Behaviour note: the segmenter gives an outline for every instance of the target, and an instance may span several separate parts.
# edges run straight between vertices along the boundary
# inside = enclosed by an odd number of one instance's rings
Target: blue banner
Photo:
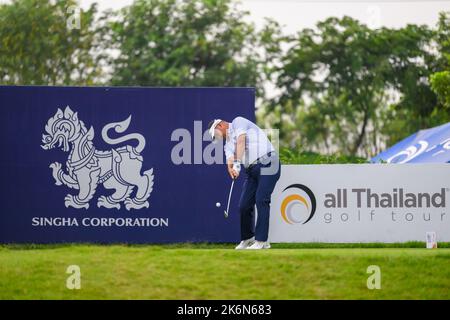
[[[450,123],[447,123],[433,128],[421,130],[399,142],[390,148],[377,155],[377,156],[371,159],[371,162],[377,162],[384,161],[388,163],[445,163],[450,162]]]
[[[0,86],[1,134],[0,182],[1,188],[0,243],[100,242],[105,243],[159,243],[192,241],[229,242],[239,240],[239,225],[238,202],[242,178],[234,187],[229,219],[225,219],[223,214],[231,182],[224,165],[223,146],[212,144],[205,131],[209,120],[216,118],[231,120],[237,116],[243,116],[254,122],[254,88],[156,88],[68,87],[16,87]]]

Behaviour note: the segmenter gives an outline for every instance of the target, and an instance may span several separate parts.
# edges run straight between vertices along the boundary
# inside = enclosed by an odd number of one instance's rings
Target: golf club
[[[228,218],[230,202],[232,193],[235,180],[234,178],[232,181],[232,182],[228,198],[227,207],[227,208],[224,212],[225,219],[226,218]]]

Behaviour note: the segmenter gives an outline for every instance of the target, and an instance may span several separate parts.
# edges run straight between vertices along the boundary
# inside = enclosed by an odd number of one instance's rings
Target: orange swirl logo
[[[286,196],[283,200],[281,204],[281,215],[284,221],[290,224],[295,224],[300,223],[305,224],[310,221],[313,217],[315,213],[316,209],[316,201],[315,197],[313,193],[309,188],[304,185],[300,184],[292,184],[283,190],[283,192],[289,189],[298,189],[303,191],[309,198],[309,204],[306,198],[301,195],[296,193]],[[294,216],[292,210],[293,205],[299,203],[305,206],[309,214],[309,215],[305,222],[303,222]]]

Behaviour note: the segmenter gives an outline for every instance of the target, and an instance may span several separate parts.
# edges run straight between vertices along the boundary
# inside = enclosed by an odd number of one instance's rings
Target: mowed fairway
[[[234,251],[230,245],[127,246],[117,245],[108,246],[96,245],[62,245],[45,247],[0,246],[0,299],[450,299],[450,249],[429,250],[417,248],[281,248],[262,251]],[[81,269],[81,290],[66,289],[66,268],[70,265],[78,265]],[[369,290],[366,285],[368,268],[371,264],[381,267],[381,290]]]

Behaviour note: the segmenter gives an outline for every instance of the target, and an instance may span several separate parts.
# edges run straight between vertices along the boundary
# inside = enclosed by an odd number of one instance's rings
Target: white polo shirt
[[[227,131],[227,139],[224,148],[226,159],[233,158],[235,156],[237,139],[241,134],[246,134],[245,146],[245,150],[242,162],[245,167],[257,160],[259,158],[266,155],[270,152],[276,151],[263,130],[258,127],[257,125],[243,117],[237,117],[231,122]]]

